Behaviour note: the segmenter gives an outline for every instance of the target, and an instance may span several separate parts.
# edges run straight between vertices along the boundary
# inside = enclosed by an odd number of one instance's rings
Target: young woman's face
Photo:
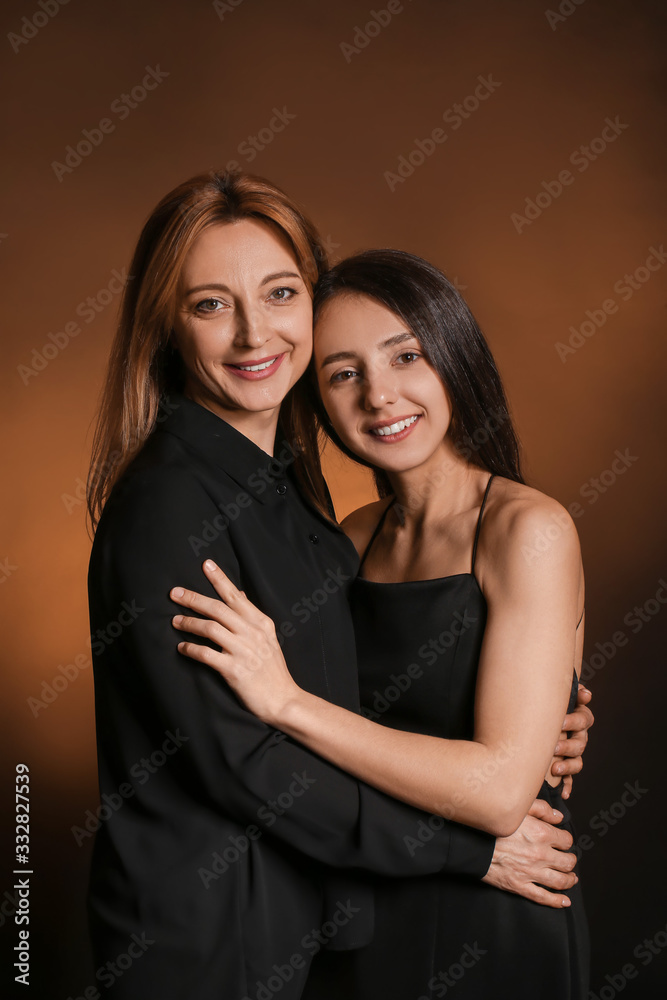
[[[375,300],[359,294],[340,294],[326,304],[317,320],[314,342],[314,357],[319,388],[323,402],[335,430],[351,451],[386,471],[403,472],[421,465],[442,449],[451,418],[449,399],[440,379],[425,357],[417,339],[398,316]]]
[[[200,235],[187,254],[179,283],[174,330],[175,341],[186,370],[186,389],[192,397],[225,416],[242,411],[276,413],[287,393],[306,369],[312,352],[312,299],[292,253],[269,227],[254,220],[245,219],[238,222],[211,226]]]

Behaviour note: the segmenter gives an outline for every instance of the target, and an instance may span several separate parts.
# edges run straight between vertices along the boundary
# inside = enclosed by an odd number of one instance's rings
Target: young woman
[[[145,225],[133,259],[100,416],[90,479],[90,511],[97,526],[89,572],[91,632],[106,638],[95,645],[94,664],[100,790],[106,813],[96,837],[89,900],[96,966],[113,997],[206,1000],[253,998],[271,991],[291,1000],[301,997],[312,958],[325,945],[340,949],[362,946],[372,938],[373,902],[367,884],[344,868],[405,877],[447,870],[479,878],[560,909],[574,880],[570,837],[551,808],[539,801],[517,834],[502,839],[447,821],[430,831],[428,850],[410,854],[403,839],[432,817],[364,784],[247,712],[217,673],[193,667],[174,647],[169,590],[177,580],[192,588],[201,586],[201,560],[208,555],[277,623],[289,667],[302,689],[355,712],[359,705],[354,638],[346,595],[358,564],[353,544],[307,492],[325,490],[317,469],[303,457],[317,450],[295,396],[312,351],[312,288],[327,264],[317,233],[285,194],[260,178],[211,174],[189,180],[162,199]],[[570,721],[573,729],[586,729],[592,717],[584,708]],[[326,587],[327,603],[311,610],[304,602]]]
[[[207,617],[175,616],[175,627],[214,642],[221,650],[189,640],[178,644],[183,653],[215,668],[257,716],[357,777],[426,811],[506,837],[517,829],[536,795],[566,813],[551,763],[565,710],[574,708],[582,653],[584,588],[578,540],[572,521],[557,503],[523,483],[515,437],[497,369],[476,322],[456,290],[436,268],[410,254],[374,250],[340,263],[321,280],[316,295],[314,370],[320,394],[319,422],[343,450],[374,470],[381,499],[351,515],[343,524],[360,555],[360,572],[350,590],[365,718],[302,689],[287,669],[271,622],[211,563],[204,569],[226,604],[176,589],[173,600]],[[455,984],[458,998],[587,997],[587,929],[578,886],[569,893],[572,906],[559,912],[448,872],[402,880],[376,878],[376,933],[367,948],[327,960],[346,996],[396,998],[441,997]],[[417,855],[430,849],[415,833],[407,848]],[[536,542],[546,534],[553,541],[546,550]]]

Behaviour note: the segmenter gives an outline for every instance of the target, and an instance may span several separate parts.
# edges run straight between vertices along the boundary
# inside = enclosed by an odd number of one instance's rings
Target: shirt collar
[[[293,463],[296,453],[279,425],[276,437],[273,456],[269,455],[247,437],[216,414],[190,399],[180,392],[172,391],[162,397],[157,428],[177,436],[208,462],[223,470],[241,489],[263,503],[268,502],[276,496],[276,490],[269,488],[285,480],[288,471]]]

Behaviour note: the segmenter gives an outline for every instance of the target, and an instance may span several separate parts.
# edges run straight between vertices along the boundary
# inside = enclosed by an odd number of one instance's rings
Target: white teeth
[[[373,429],[372,433],[381,436],[386,436],[398,433],[415,422],[418,418],[418,416],[413,416],[411,417],[397,422],[387,426]]]
[[[241,370],[248,371],[257,371],[265,369],[272,365],[278,359],[274,358],[269,361],[256,365],[235,365],[234,367],[240,368]]]

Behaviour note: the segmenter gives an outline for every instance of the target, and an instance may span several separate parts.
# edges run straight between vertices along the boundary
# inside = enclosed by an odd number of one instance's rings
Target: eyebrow
[[[408,332],[402,332],[384,341],[378,345],[379,349],[388,349],[406,341],[417,340],[416,336],[412,333]],[[340,351],[328,355],[323,361],[320,366],[321,369],[330,364],[343,360],[354,360],[358,355],[352,351]]]
[[[287,271],[280,271],[266,276],[260,283],[259,288],[263,287],[267,284],[275,280],[285,278],[289,278],[301,280],[301,275],[295,272]],[[217,283],[213,282],[192,287],[186,291],[186,295],[208,290],[217,290],[229,292],[229,287],[222,283]]]

